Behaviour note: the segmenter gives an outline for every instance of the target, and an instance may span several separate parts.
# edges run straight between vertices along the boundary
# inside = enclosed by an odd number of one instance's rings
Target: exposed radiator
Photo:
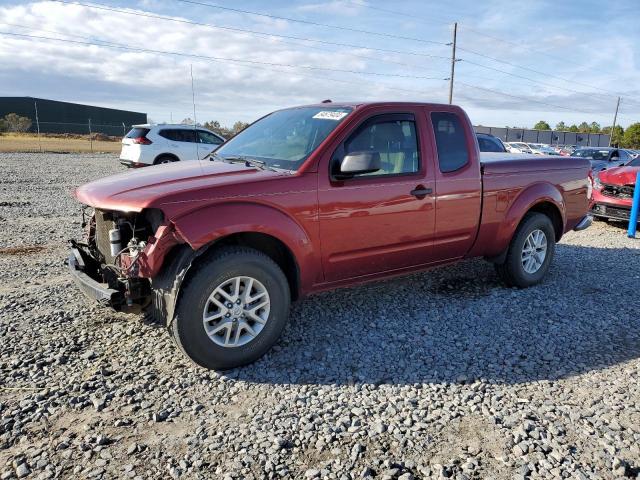
[[[105,212],[97,209],[95,211],[95,223],[96,221],[95,239],[97,248],[104,258],[105,262],[111,264],[114,262],[114,258],[111,254],[109,235],[109,230],[116,228],[116,223],[109,212]]]

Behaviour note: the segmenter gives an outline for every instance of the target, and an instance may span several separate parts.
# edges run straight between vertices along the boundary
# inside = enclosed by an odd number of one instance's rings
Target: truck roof
[[[331,102],[324,102],[313,104],[303,105],[287,108],[314,107],[324,107],[328,108],[335,107],[343,107],[358,108],[366,106],[425,106],[448,107],[446,108],[452,107],[452,105],[441,103],[419,102],[395,101],[355,101],[335,102],[329,101]],[[453,106],[458,108],[460,108],[454,105]]]

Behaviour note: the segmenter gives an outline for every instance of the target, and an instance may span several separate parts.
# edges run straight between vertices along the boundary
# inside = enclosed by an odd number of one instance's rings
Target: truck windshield
[[[352,109],[348,107],[328,107],[305,107],[282,110],[272,113],[248,127],[216,150],[214,155],[218,158],[234,160],[239,159],[257,160],[264,163],[267,167],[296,171],[325,138],[351,113]]]

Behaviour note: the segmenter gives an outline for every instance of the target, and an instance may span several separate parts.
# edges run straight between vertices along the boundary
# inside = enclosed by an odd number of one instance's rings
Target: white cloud
[[[101,47],[1,36],[0,47],[3,95],[28,95],[145,111],[156,121],[192,117],[190,68],[193,64],[199,120],[218,119],[227,124],[239,119],[248,121],[279,107],[331,98],[335,100],[395,100],[446,101],[447,82],[412,79],[358,76],[353,74],[262,65],[247,66],[236,63],[130,51]],[[324,45],[254,35],[50,2],[38,2],[0,7],[0,22],[24,25],[34,30],[2,25],[0,30],[84,41],[84,37],[145,48],[265,62],[438,77],[443,78],[449,75],[447,62],[428,58]],[[552,78],[552,74],[604,89],[628,92],[640,99],[638,83],[638,34],[631,35],[628,29],[604,27],[607,41],[577,21],[567,20],[568,29],[555,29],[530,21],[539,16],[539,10],[531,1],[513,11],[502,8],[504,4],[496,0],[460,24],[460,46],[548,73],[544,76],[460,51],[458,56],[554,85],[589,92],[589,87]],[[616,98],[582,95],[525,81],[460,62],[456,77],[462,82],[512,93],[524,99],[510,98],[457,85],[454,98],[470,110],[474,122],[486,124],[530,124],[539,119],[572,121],[593,120],[609,124]],[[212,11],[197,17],[198,11],[184,9],[185,18],[242,28],[392,49],[447,54],[449,49],[299,25],[282,20]],[[400,29],[408,36],[447,35],[446,28],[430,25],[427,33],[420,18],[409,20],[374,12],[340,0],[301,4],[285,16],[313,18],[320,22],[345,25],[391,33]],[[514,39],[518,47],[464,29],[466,24],[496,36]],[[544,107],[529,100],[537,100],[587,111],[591,115]],[[167,4],[153,0],[142,0],[136,4],[150,11],[161,11]],[[624,101],[625,114],[640,114],[640,102]],[[529,49],[568,58],[565,64]],[[358,24],[350,17],[343,23],[337,11],[347,16],[357,10]]]

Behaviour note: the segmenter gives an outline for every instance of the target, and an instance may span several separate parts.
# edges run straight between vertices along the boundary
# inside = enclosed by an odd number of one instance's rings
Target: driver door
[[[327,283],[402,269],[431,262],[432,258],[435,218],[434,207],[435,179],[431,159],[426,155],[425,120],[416,112],[388,112],[366,118],[350,131],[320,168],[318,196],[323,269]],[[364,151],[380,153],[381,169],[377,172],[356,175],[347,179],[336,179],[335,174],[345,154]]]

